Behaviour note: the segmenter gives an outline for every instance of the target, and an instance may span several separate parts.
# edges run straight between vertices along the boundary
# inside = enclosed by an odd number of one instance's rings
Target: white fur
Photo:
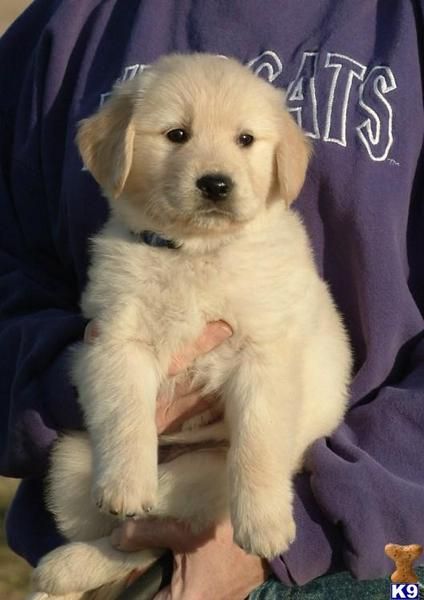
[[[73,375],[90,436],[67,436],[60,441],[53,455],[49,503],[63,533],[73,542],[44,557],[34,575],[35,589],[53,594],[65,594],[93,588],[116,579],[157,556],[149,551],[126,554],[111,549],[107,537],[117,520],[108,513],[167,516],[188,520],[198,529],[230,513],[236,542],[248,551],[269,558],[286,550],[296,534],[292,511],[292,480],[310,443],[330,434],[344,417],[350,369],[350,353],[345,331],[327,288],[316,272],[307,236],[299,218],[288,206],[303,184],[308,157],[307,142],[284,108],[282,94],[235,62],[205,55],[163,58],[148,74],[116,90],[109,105],[83,124],[78,141],[84,160],[109,197],[113,213],[103,230],[93,240],[89,282],[81,303],[85,317],[98,320],[100,334],[93,344],[81,344],[75,352]],[[159,388],[171,384],[166,377],[171,356],[200,334],[207,321],[225,319],[235,332],[224,344],[196,360],[191,370],[195,384],[220,396],[225,410],[225,423],[164,436],[161,443],[192,443],[200,439],[228,439],[230,447],[191,452],[158,467],[155,404]],[[236,184],[233,193],[217,210],[200,196],[194,181],[209,171],[228,173]],[[151,247],[139,242],[130,230],[153,229],[184,243],[178,250]],[[190,128],[190,143],[176,147],[165,138],[164,130],[183,126]],[[239,148],[234,141],[243,130],[255,134],[253,147]]]

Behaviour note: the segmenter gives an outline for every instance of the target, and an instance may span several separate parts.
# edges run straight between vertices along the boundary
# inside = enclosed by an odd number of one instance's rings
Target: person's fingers
[[[189,366],[197,357],[207,353],[222,343],[232,335],[232,329],[225,321],[217,321],[216,322],[208,323],[199,338],[185,348],[172,359],[168,371],[169,376],[174,376]]]
[[[211,530],[208,530],[199,534],[194,534],[189,525],[172,519],[142,519],[138,520],[130,520],[126,521],[119,527],[114,530],[111,535],[111,543],[117,549],[124,551],[137,551],[146,548],[169,548],[176,552],[188,552],[201,545],[212,535]]]
[[[92,343],[97,336],[98,338],[99,332],[98,325],[96,321],[92,320],[86,326],[84,332],[84,342],[88,343]]]
[[[211,421],[215,420],[221,415],[222,411],[218,406],[216,395],[210,395],[200,396],[198,389],[190,393],[166,403],[162,404],[159,399],[156,414],[156,422],[158,433],[172,433],[180,430],[184,422],[193,417],[208,411],[211,413]]]

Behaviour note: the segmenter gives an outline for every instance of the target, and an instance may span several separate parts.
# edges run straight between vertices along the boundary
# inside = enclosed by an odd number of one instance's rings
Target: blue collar
[[[182,243],[175,242],[174,240],[166,238],[156,232],[146,230],[136,233],[132,232],[138,241],[150,246],[155,247],[164,247],[172,249],[179,249],[182,245]]]

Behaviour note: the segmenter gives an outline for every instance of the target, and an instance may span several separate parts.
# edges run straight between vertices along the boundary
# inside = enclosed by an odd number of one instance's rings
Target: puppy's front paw
[[[145,472],[142,476],[140,472],[133,469],[131,473],[127,472],[119,474],[106,473],[96,479],[94,483],[92,492],[93,500],[102,512],[108,513],[123,518],[129,518],[144,515],[152,510],[157,502],[158,480],[157,469],[147,477]]]
[[[276,496],[267,498],[261,494],[258,498],[250,497],[239,498],[234,503],[234,509],[232,506],[231,516],[234,532],[234,541],[247,553],[270,559],[286,551],[295,538],[296,530],[292,512],[291,494],[280,494]]]

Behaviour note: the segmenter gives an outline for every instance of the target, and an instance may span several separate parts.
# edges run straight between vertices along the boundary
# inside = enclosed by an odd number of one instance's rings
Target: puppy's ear
[[[277,169],[280,192],[288,206],[297,198],[303,185],[305,178],[309,160],[312,150],[311,144],[300,128],[288,112],[284,111],[281,126],[281,139],[276,151]]]
[[[133,114],[133,102],[130,94],[115,89],[113,94],[99,110],[95,115],[80,122],[76,140],[84,164],[102,188],[113,198],[118,197],[124,186],[130,170],[133,156],[134,135]]]

